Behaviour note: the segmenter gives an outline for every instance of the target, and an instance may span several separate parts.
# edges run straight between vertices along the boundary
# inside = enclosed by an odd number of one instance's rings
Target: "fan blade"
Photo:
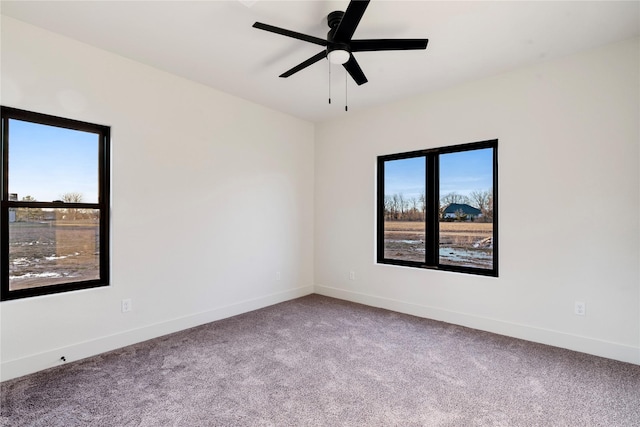
[[[290,76],[295,73],[313,64],[326,57],[326,49],[317,54],[282,74],[279,77],[285,78]]]
[[[336,31],[334,38],[337,41],[346,43],[350,41],[367,7],[369,3],[369,0],[351,0]]]
[[[413,50],[426,49],[428,43],[428,39],[369,39],[365,40],[351,40],[351,52],[373,51],[392,50]]]
[[[259,22],[255,22],[252,27],[290,37],[323,46],[327,46],[327,41],[316,37],[284,29]]]
[[[358,63],[353,55],[351,55],[349,60],[343,65],[344,67],[358,85],[361,85],[367,82],[368,80],[364,74]]]

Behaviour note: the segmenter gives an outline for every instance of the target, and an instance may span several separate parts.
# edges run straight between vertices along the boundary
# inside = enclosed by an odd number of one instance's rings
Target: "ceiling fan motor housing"
[[[351,51],[349,44],[335,40],[335,34],[338,27],[344,15],[344,11],[334,11],[329,14],[327,20],[328,24],[331,29],[327,35],[327,55],[331,52],[335,50],[340,50],[345,51],[350,53]]]

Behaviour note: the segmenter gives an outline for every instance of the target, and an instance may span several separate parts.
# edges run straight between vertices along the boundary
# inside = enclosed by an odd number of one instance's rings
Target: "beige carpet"
[[[1,426],[412,426],[640,426],[640,366],[606,359],[319,296],[312,295],[139,344],[1,384]]]

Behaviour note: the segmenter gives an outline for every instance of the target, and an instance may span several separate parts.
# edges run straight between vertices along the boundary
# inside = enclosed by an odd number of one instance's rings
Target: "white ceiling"
[[[331,85],[333,103],[329,106],[329,64],[324,60],[286,79],[277,77],[283,72],[321,51],[320,46],[252,28],[255,20],[325,39],[328,28],[326,18],[331,11],[345,9],[349,1],[299,1],[230,0],[226,1],[1,1],[1,13],[272,108],[310,121],[317,122],[345,115],[345,70],[340,66],[332,66]],[[360,86],[348,79],[348,104],[351,111],[430,91],[640,35],[640,1],[580,1],[394,1],[372,0],[353,38],[429,38],[429,45],[426,51],[363,52],[354,54],[370,82]]]

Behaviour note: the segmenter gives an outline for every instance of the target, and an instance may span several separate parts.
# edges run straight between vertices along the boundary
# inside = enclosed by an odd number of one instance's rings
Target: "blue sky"
[[[385,195],[402,194],[406,199],[419,198],[420,194],[425,193],[425,180],[426,166],[424,157],[413,158],[389,161],[385,162]]]
[[[445,154],[439,155],[440,169],[440,197],[453,192],[466,196],[475,191],[486,191],[492,189],[493,152],[491,148]],[[425,171],[425,162],[424,157],[412,158],[385,162],[385,194],[390,195],[402,193],[406,199],[417,198],[424,191]]]
[[[18,193],[18,201],[29,194],[38,201],[51,201],[61,199],[62,194],[71,192],[82,193],[83,202],[93,203],[98,202],[98,160],[99,138],[97,134],[37,124],[11,119],[9,123],[9,193]]]
[[[440,195],[443,196],[453,192],[467,196],[474,191],[484,191],[491,190],[493,185],[493,148],[487,148],[485,149],[459,152],[440,155],[439,159],[440,175]]]

